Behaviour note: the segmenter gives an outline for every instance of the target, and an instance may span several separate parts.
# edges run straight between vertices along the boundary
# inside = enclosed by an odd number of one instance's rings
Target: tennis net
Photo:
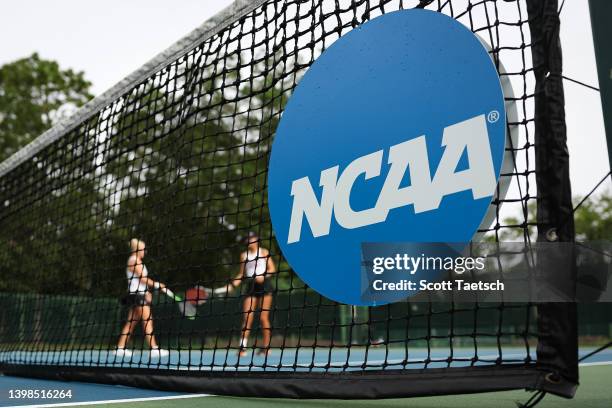
[[[515,91],[505,99],[517,112],[507,125],[517,136],[517,144],[506,147],[516,158],[513,167],[501,176],[511,182],[507,196],[492,201],[492,221],[480,228],[484,238],[494,240],[512,237],[528,241],[535,226],[541,234],[555,227],[561,240],[572,240],[573,231],[562,211],[568,200],[567,162],[557,161],[551,149],[534,147],[565,141],[556,1],[531,0],[507,1],[312,0],[266,1],[238,1],[101,96],[0,165],[0,268],[4,274],[0,288],[0,369],[8,374],[115,383],[155,388],[255,396],[367,398],[424,395],[529,388],[572,396],[577,382],[575,311],[571,305],[498,303],[398,303],[377,307],[353,307],[332,302],[306,287],[283,258],[272,230],[267,206],[266,177],[272,139],[287,100],[311,64],[334,41],[373,18],[400,9],[419,7],[447,14],[475,32],[486,44],[503,80]],[[269,250],[272,273],[255,302],[246,282],[230,293],[203,289],[227,287],[245,262],[241,256],[250,241]],[[167,285],[174,293],[151,290],[152,298],[126,293],[126,260],[145,248],[147,254],[136,263],[146,265],[152,279]],[[152,317],[142,317],[141,302],[151,303]],[[538,202],[538,220],[530,218],[528,207]],[[196,308],[194,317],[177,306],[182,303]],[[504,220],[518,212],[521,220],[510,223]],[[125,339],[125,322],[136,322]],[[250,332],[245,332],[245,319],[253,319]]]

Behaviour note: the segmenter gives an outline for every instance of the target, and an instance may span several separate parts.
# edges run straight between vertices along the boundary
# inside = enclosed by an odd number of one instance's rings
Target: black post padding
[[[564,94],[562,80],[562,55],[559,36],[560,25],[557,0],[528,0],[527,4],[532,44],[532,57],[536,82],[535,93],[535,137],[538,241],[550,241],[573,242],[575,233],[569,174],[569,159],[564,107]],[[539,339],[537,351],[537,358],[539,366],[552,372],[552,379],[559,376],[578,385],[578,359],[577,308],[575,303],[549,303],[538,305],[538,325]],[[573,254],[568,254],[568,260],[573,263]]]
[[[593,40],[598,72],[599,85],[605,130],[606,132],[608,152],[610,168],[612,169],[612,76],[611,72],[612,68],[612,27],[609,22],[612,21],[612,2],[609,0],[589,0],[589,7],[591,19],[591,26],[593,34]]]

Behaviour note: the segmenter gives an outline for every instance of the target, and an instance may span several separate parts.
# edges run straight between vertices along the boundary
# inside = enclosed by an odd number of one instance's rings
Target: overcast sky
[[[164,0],[52,0],[10,0],[3,2],[0,18],[0,65],[37,52],[44,58],[57,60],[62,67],[82,70],[93,84],[93,93],[97,96],[184,35],[229,4],[232,0],[183,0],[171,2]],[[599,92],[565,81],[567,121],[573,193],[577,195],[586,194],[609,169]],[[561,38],[564,55],[564,75],[598,86],[587,0],[566,0],[561,16],[562,25]]]

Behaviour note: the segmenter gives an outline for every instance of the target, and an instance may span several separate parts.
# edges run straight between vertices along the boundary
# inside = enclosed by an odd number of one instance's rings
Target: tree
[[[0,229],[0,263],[5,279],[0,284],[0,290],[11,287],[15,290],[48,292],[77,291],[92,284],[79,275],[79,269],[91,255],[91,251],[82,244],[89,237],[78,233],[77,228],[90,233],[99,222],[95,216],[89,216],[80,205],[87,196],[94,203],[98,197],[92,178],[87,176],[94,160],[92,150],[85,148],[84,143],[94,143],[87,139],[76,149],[52,149],[22,164],[17,170],[0,181],[1,220],[3,225]],[[0,69],[0,161],[7,158],[90,99],[89,89],[91,85],[84,77],[83,73],[61,69],[57,62],[39,58],[36,53],[29,57],[4,65]],[[11,215],[11,211],[18,208],[29,208],[19,216]],[[30,185],[30,195],[23,193],[22,185]],[[70,180],[79,180],[78,186],[69,189]],[[72,249],[70,257],[65,256],[68,249]]]
[[[56,61],[42,59],[35,53],[30,56],[4,65],[0,69],[0,162],[4,160],[55,124],[60,119],[74,112],[76,108],[82,105],[92,98],[90,91],[91,83],[85,79],[83,72],[76,72],[70,69],[61,69]]]
[[[163,76],[153,78],[125,94],[82,126],[90,131],[74,130],[31,160],[23,163],[15,174],[21,181],[0,180],[0,201],[7,213],[21,208],[18,216],[0,218],[6,227],[0,231],[0,264],[21,275],[19,290],[25,292],[102,295],[119,295],[125,292],[125,264],[129,238],[138,237],[148,243],[147,264],[154,275],[178,290],[199,283],[225,282],[239,271],[239,254],[246,249],[242,240],[250,230],[256,232],[274,255],[281,254],[272,232],[267,205],[267,168],[272,140],[291,89],[270,61],[257,63],[249,78],[237,68],[239,60],[228,60],[224,72],[190,63],[179,66],[171,81],[161,83]],[[36,92],[27,87],[32,103],[23,102],[42,130],[52,123],[51,104],[37,105]],[[280,276],[282,288],[293,284],[291,273]],[[33,196],[21,194],[23,185],[36,186]],[[289,270],[289,266],[277,256],[276,260],[282,270]],[[75,100],[72,96],[53,100]]]
[[[574,214],[576,237],[577,241],[587,241],[610,240],[612,232],[612,191],[606,191],[599,195],[596,195],[589,198],[577,208]],[[523,230],[518,228],[500,230],[499,237],[500,241],[522,241],[523,237]],[[533,200],[528,207],[528,219],[531,221],[536,220],[536,204]],[[503,220],[503,225],[521,225],[523,221],[517,217],[509,217]],[[536,230],[536,226],[530,224],[528,228],[529,234],[535,242]],[[573,201],[577,204],[581,199],[575,197]]]
[[[575,213],[575,219],[577,238],[578,240],[585,241],[612,240],[612,191],[608,191],[600,195],[585,201],[578,209]]]
[[[279,254],[278,246],[273,238],[267,205],[266,172],[272,138],[289,95],[280,84],[280,75],[275,76],[271,64],[260,63],[254,67],[253,81],[245,81],[238,70],[228,70],[220,73],[210,68],[187,64],[181,68],[172,84],[161,90],[154,80],[125,95],[121,111],[113,121],[113,138],[106,139],[101,149],[104,171],[108,176],[106,197],[121,197],[109,219],[112,223],[114,248],[123,248],[131,236],[136,236],[147,242],[149,253],[147,264],[159,278],[171,285],[221,284],[239,271],[239,254],[246,249],[242,240],[251,229],[262,238],[262,245]],[[224,89],[235,83],[241,83],[234,94]],[[125,253],[116,251],[122,258],[116,264],[124,264]],[[280,268],[288,270],[284,263]]]

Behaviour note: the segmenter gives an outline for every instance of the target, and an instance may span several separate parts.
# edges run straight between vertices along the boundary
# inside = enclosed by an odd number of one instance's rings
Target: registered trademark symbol
[[[499,112],[495,110],[492,111],[487,114],[487,119],[489,123],[494,123],[498,121],[499,119]]]

